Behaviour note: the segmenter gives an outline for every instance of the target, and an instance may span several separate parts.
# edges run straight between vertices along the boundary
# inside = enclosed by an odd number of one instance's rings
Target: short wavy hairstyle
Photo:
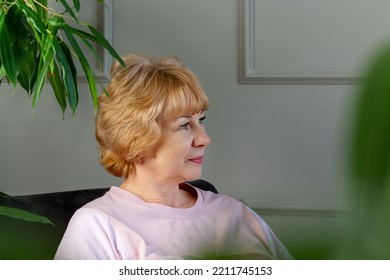
[[[108,172],[118,177],[126,177],[135,171],[135,165],[138,159],[153,152],[159,142],[162,124],[167,121],[184,114],[193,114],[205,111],[209,108],[209,102],[196,75],[188,69],[175,57],[167,57],[149,56],[141,54],[129,54],[123,57],[125,68],[116,61],[111,68],[111,81],[106,90],[107,92],[99,96],[96,117],[96,129],[95,134],[100,150],[100,162]]]

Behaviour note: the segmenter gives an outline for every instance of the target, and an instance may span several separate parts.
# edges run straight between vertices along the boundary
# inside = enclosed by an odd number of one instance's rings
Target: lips
[[[202,164],[203,162],[204,156],[201,156],[194,158],[188,160],[190,161],[197,164]]]

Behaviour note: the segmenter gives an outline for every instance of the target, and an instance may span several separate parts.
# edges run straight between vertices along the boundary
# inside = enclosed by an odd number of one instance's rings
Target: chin
[[[187,181],[196,180],[200,178],[202,174],[202,168],[199,164],[199,166],[187,166],[186,168],[182,169],[182,173],[181,171],[180,174],[183,179],[183,181]]]
[[[192,174],[187,174],[187,176],[184,176],[185,180],[185,181],[189,181],[196,180],[200,178],[202,174],[202,172],[192,172]]]

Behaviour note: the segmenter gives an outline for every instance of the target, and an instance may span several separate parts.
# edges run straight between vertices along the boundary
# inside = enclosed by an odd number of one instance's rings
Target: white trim
[[[257,213],[263,215],[293,216],[307,216],[330,217],[341,217],[350,214],[350,209],[348,209],[339,205],[333,204],[310,203],[301,201],[294,201],[296,202],[288,201],[254,201],[246,200],[248,201],[240,200],[251,208]]]
[[[339,74],[336,68],[333,75],[324,75],[321,73],[313,73],[313,70],[309,73],[303,69],[300,74],[292,75],[289,73],[283,72],[283,69],[278,73],[270,75],[264,73],[264,71],[255,67],[255,52],[256,48],[255,41],[255,0],[239,0],[239,82],[249,84],[352,84],[360,82],[361,78],[357,77],[350,77],[341,71]]]
[[[351,215],[349,212],[337,210],[331,210],[327,209],[323,210],[317,209],[300,209],[268,208],[264,208],[252,207],[253,211],[255,211],[258,215],[263,216],[287,216],[310,217],[322,217],[337,218],[346,217]]]

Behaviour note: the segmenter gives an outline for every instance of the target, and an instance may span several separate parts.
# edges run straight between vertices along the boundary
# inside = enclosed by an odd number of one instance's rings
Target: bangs
[[[164,122],[172,119],[182,115],[191,115],[202,112],[208,110],[209,106],[209,101],[203,90],[200,85],[197,83],[192,85],[187,84],[183,85],[178,85],[174,87],[168,92],[165,93],[165,99],[163,103],[163,110],[162,121]]]

